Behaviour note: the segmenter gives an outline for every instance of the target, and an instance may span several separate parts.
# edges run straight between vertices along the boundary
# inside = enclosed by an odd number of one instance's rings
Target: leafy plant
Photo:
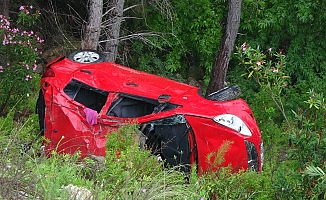
[[[326,175],[324,171],[324,170],[319,167],[309,166],[307,166],[304,172],[304,176],[307,176],[309,179],[314,185],[312,199],[322,198],[325,199],[326,197]]]
[[[139,130],[136,124],[122,126],[119,130],[108,135],[106,149],[106,168],[95,178],[99,181],[98,186],[100,190],[105,191],[106,198],[113,199],[160,199],[171,198],[175,199],[194,198],[199,199],[199,195],[195,193],[195,189],[193,185],[186,185],[185,174],[173,168],[171,169],[164,169],[163,162],[160,157],[152,155],[150,151],[140,149],[138,140],[139,134]]]
[[[246,75],[249,78],[253,77],[261,87],[261,89],[269,95],[284,118],[286,122],[285,133],[289,135],[290,150],[288,146],[284,149],[286,157],[281,163],[288,163],[289,158],[295,160],[289,169],[286,165],[281,168],[278,166],[281,162],[276,162],[275,168],[277,173],[274,174],[273,185],[278,198],[315,198],[321,194],[320,189],[324,188],[323,184],[318,184],[310,178],[312,176],[311,167],[307,168],[310,176],[302,177],[302,169],[309,165],[317,166],[324,165],[326,149],[325,128],[325,101],[322,93],[317,93],[312,90],[308,91],[308,100],[302,101],[308,106],[299,107],[297,112],[291,111],[294,116],[292,122],[288,119],[283,102],[285,101],[284,94],[285,86],[287,86],[289,77],[284,74],[285,66],[285,57],[280,51],[272,56],[270,49],[264,53],[259,50],[259,48],[255,49],[251,48],[246,42],[238,48],[236,55],[242,65],[246,67],[247,71]],[[271,153],[271,155],[276,154],[282,155],[282,151],[280,148],[278,151]],[[272,122],[275,121],[266,115],[267,119]],[[286,170],[290,171],[293,173],[283,174]],[[272,108],[269,113],[274,114]],[[274,137],[273,142],[278,140]]]
[[[24,103],[20,99],[27,96],[33,88],[33,81],[29,80],[36,76],[37,60],[41,52],[38,48],[39,44],[43,43],[43,40],[32,31],[24,31],[20,28],[13,27],[12,22],[4,16],[0,15],[0,55],[0,116],[5,115],[8,111],[8,109],[18,103],[20,104]],[[26,29],[38,19],[39,11],[35,10],[32,6],[26,7],[22,5],[17,24],[26,25]]]
[[[258,47],[255,49],[245,42],[239,47],[237,47],[237,51],[235,54],[240,64],[246,68],[247,72],[245,75],[249,78],[254,78],[256,82],[260,85],[261,89],[268,94],[282,114],[288,125],[289,121],[287,118],[283,104],[282,92],[284,87],[288,86],[288,80],[289,76],[286,76],[284,72],[286,64],[284,56],[281,51],[273,54],[270,47],[266,52],[262,52]]]

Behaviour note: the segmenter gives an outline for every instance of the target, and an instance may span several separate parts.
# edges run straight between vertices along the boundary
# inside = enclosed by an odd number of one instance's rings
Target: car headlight
[[[228,114],[223,114],[218,116],[217,116],[213,118],[214,121],[220,124],[235,130],[241,134],[247,136],[251,136],[252,134],[251,132],[245,123],[238,117],[234,115]]]

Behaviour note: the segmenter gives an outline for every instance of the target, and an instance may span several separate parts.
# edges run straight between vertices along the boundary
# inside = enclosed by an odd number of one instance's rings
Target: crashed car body
[[[145,138],[146,146],[156,149],[157,153],[171,166],[196,164],[199,172],[204,172],[214,168],[211,163],[222,145],[228,142],[229,146],[224,156],[224,162],[219,166],[231,166],[233,170],[252,169],[258,172],[262,170],[263,158],[263,151],[261,135],[252,112],[243,99],[226,94],[235,88],[229,87],[210,95],[206,98],[201,95],[199,88],[165,78],[139,71],[113,63],[103,61],[103,55],[95,51],[87,50],[85,51],[78,51],[66,57],[60,57],[48,63],[41,79],[41,88],[37,105],[41,130],[48,142],[45,148],[46,153],[54,152],[74,154],[79,151],[81,158],[92,156],[105,156],[105,150],[106,138],[110,132],[131,121],[137,122],[140,126],[139,130]]]

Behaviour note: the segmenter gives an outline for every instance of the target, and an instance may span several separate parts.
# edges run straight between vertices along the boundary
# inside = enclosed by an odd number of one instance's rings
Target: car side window
[[[65,86],[64,91],[69,97],[87,107],[97,111],[99,113],[106,102],[107,96],[108,96],[108,92],[95,88],[76,80],[72,80],[70,83]]]
[[[112,103],[107,113],[108,116],[111,116],[123,118],[135,118],[147,115],[154,113],[154,110],[160,105],[157,100],[148,98],[135,96],[126,94],[120,94],[118,98],[114,101]],[[168,104],[163,111],[164,111],[176,108],[177,106],[172,104]]]

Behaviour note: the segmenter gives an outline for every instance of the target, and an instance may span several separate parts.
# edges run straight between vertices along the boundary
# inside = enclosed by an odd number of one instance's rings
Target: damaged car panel
[[[47,66],[41,80],[41,88],[39,98],[37,102],[37,112],[39,116],[41,132],[48,142],[45,149],[48,154],[53,151],[72,154],[80,151],[81,158],[92,156],[105,156],[105,145],[108,134],[123,125],[133,121],[140,125],[140,134],[144,139],[139,146],[149,148],[153,153],[161,156],[165,161],[165,166],[182,166],[183,171],[189,171],[191,165],[196,165],[199,173],[216,169],[222,166],[230,166],[235,170],[248,169],[258,171],[262,171],[263,153],[261,135],[252,112],[244,100],[238,98],[240,90],[237,86],[223,89],[222,93],[216,92],[207,99],[200,95],[199,88],[154,75],[132,69],[111,62],[102,62],[102,54],[96,51],[87,52],[79,51],[67,57],[61,57],[50,62]],[[217,153],[226,141],[230,144],[224,156],[224,162],[218,166],[214,166],[209,156],[213,153]],[[84,55],[90,55],[93,59],[79,58]]]

